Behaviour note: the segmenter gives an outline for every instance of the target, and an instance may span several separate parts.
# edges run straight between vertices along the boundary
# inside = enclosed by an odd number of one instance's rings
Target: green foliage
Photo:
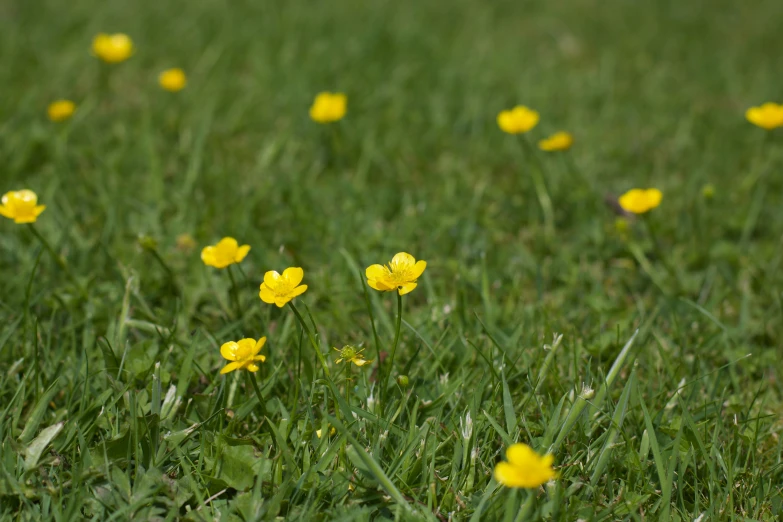
[[[596,520],[777,520],[783,517],[781,411],[782,270],[783,134],[757,129],[744,120],[745,108],[780,97],[781,74],[776,49],[783,3],[763,0],[750,6],[728,0],[567,2],[295,1],[68,2],[14,0],[0,6],[0,192],[30,187],[47,207],[34,229],[53,248],[54,257],[29,227],[0,221],[0,518],[11,520]],[[429,263],[416,289],[405,297],[394,367],[378,373],[378,362],[389,362],[396,331],[397,297],[367,288],[362,271],[404,250]],[[492,469],[515,440],[553,453],[560,478],[536,491],[510,491],[494,483]],[[308,291],[295,300],[309,333],[289,309],[263,304],[257,296],[264,271],[303,266]],[[244,371],[220,376],[222,342],[267,335],[257,394]],[[253,247],[232,275],[203,266],[198,250],[228,234]],[[138,50],[126,63],[103,67],[88,51],[98,31],[126,32]],[[665,193],[660,208],[617,225],[616,197],[629,188],[655,186]],[[330,127],[317,125],[306,116],[313,96],[324,89],[348,94],[348,116]],[[495,114],[518,103],[540,111],[541,122],[522,143],[497,129]],[[573,150],[545,154],[529,145],[561,128],[575,134]],[[157,87],[157,74],[172,66],[188,73],[188,88],[174,95]],[[75,100],[78,111],[69,123],[47,121],[46,105],[57,97]],[[371,365],[334,364],[336,346],[360,347]],[[542,180],[553,207],[542,211]],[[325,375],[313,347],[326,358],[331,375]],[[192,235],[197,249],[178,238]]]

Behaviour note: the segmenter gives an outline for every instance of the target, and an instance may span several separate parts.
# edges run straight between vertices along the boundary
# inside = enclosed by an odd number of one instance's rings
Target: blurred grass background
[[[371,486],[347,497],[332,494],[350,459],[342,454],[305,490],[289,466],[257,481],[237,484],[210,504],[216,471],[203,462],[222,437],[249,437],[275,470],[284,450],[249,409],[226,429],[220,421],[152,467],[177,480],[194,464],[203,479],[184,500],[169,490],[108,501],[99,489],[122,481],[113,471],[85,463],[83,452],[136,429],[130,395],[139,392],[138,419],[147,415],[153,362],[162,360],[163,386],[176,382],[179,396],[204,402],[171,415],[167,429],[180,431],[245,398],[242,386],[229,396],[218,376],[220,342],[270,332],[268,382],[272,423],[315,407],[289,424],[289,444],[298,449],[327,410],[320,392],[301,387],[291,374],[298,333],[289,318],[254,298],[264,270],[303,266],[310,289],[305,296],[326,347],[372,340],[357,270],[404,250],[430,263],[419,290],[407,297],[401,368],[413,378],[414,398],[437,401],[426,415],[453,429],[468,410],[477,422],[472,447],[481,447],[474,491],[465,492],[467,464],[451,468],[458,437],[446,428],[424,440],[434,458],[431,468],[411,472],[399,486],[412,504],[422,503],[438,516],[471,517],[482,503],[486,520],[501,520],[512,501],[487,485],[505,440],[481,412],[509,420],[502,384],[466,339],[482,347],[497,370],[503,365],[516,412],[525,428],[509,438],[538,442],[558,423],[583,383],[598,385],[633,330],[641,325],[634,372],[625,369],[602,416],[583,419],[555,460],[563,466],[559,485],[537,499],[535,516],[549,520],[692,519],[706,511],[708,520],[775,520],[780,514],[781,228],[781,132],[767,134],[744,121],[746,107],[781,98],[781,2],[579,0],[545,1],[205,1],[133,2],[14,0],[0,3],[0,191],[33,188],[48,207],[38,225],[90,289],[90,302],[78,303],[62,274],[24,229],[3,222],[0,237],[0,355],[7,440],[17,440],[43,391],[56,382],[58,398],[38,422],[69,421],[54,446],[68,466],[48,464],[50,477],[19,469],[13,444],[4,444],[6,516],[165,517],[256,517],[394,518],[396,511]],[[531,141],[563,129],[573,133],[577,144],[565,155],[541,155],[555,208],[556,237],[546,238],[526,159],[513,139],[498,130],[494,116],[514,104],[529,105],[543,115]],[[664,292],[656,287],[615,228],[615,212],[604,202],[635,186],[663,189],[663,205],[651,213],[660,247],[654,249],[639,221],[630,226],[656,270],[667,278]],[[235,321],[227,312],[227,280],[200,264],[198,250],[228,234],[254,247],[243,266],[245,317]],[[609,459],[604,481],[589,481],[623,391],[646,400],[651,416],[636,407]],[[125,32],[135,40],[137,54],[126,63],[104,68],[88,51],[97,32]],[[328,130],[311,122],[306,112],[315,94],[326,89],[348,94],[348,117]],[[137,355],[135,379],[115,379],[94,368],[105,365],[102,336]],[[379,422],[360,429],[384,470],[410,439],[393,437],[378,451]],[[555,332],[566,334],[556,365],[536,395],[543,345]],[[71,98],[79,106],[72,122],[58,126],[45,119],[45,106],[56,98]],[[159,90],[156,75],[170,66],[185,69],[190,85],[178,95]],[[392,300],[372,296],[382,336],[391,338]],[[243,484],[259,499],[279,494],[286,504],[262,503],[241,515]],[[640,443],[651,421],[661,441],[661,455],[641,454]],[[175,341],[128,323],[128,318],[177,330]],[[118,458],[116,465],[137,488],[140,470]],[[198,249],[176,247],[181,233],[194,236]],[[421,430],[422,420],[406,410],[399,421]],[[367,400],[369,382],[357,382],[356,400]],[[113,411],[107,425],[90,417],[105,408]],[[155,254],[139,246],[140,235],[155,240]],[[660,501],[667,481],[677,483],[667,502]],[[468,396],[489,378],[491,392]],[[701,196],[705,184],[715,185],[715,199]],[[186,359],[199,368],[183,372]]]

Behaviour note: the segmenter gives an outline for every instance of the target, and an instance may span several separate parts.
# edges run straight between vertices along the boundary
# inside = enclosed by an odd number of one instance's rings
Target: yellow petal
[[[244,245],[240,247],[239,247],[236,253],[234,260],[236,263],[240,263],[246,256],[250,250],[252,248],[248,245]]]
[[[370,287],[378,291],[387,291],[390,289],[384,285],[380,285],[377,280],[372,279],[368,279],[367,282]]]
[[[401,286],[398,291],[401,296],[409,293],[417,287],[417,283],[406,283]]]
[[[302,281],[304,273],[302,268],[298,267],[290,267],[285,269],[283,273],[283,277],[293,286],[298,285]]]
[[[426,268],[427,264],[424,260],[418,260],[413,267],[411,273],[412,279],[416,279],[420,277]]]
[[[270,288],[274,288],[280,280],[281,276],[277,271],[267,271],[264,276],[264,284]]]
[[[232,237],[225,237],[220,240],[216,246],[218,251],[225,252],[232,252],[230,253],[236,252],[237,248],[238,248],[238,244],[237,240]]]
[[[46,208],[46,206],[44,205],[39,205],[34,208],[33,212],[36,217],[40,215]]]
[[[257,355],[261,350],[265,344],[265,343],[267,339],[265,336],[259,339],[256,344],[254,348],[253,355]]]
[[[494,473],[495,480],[502,485],[509,487],[522,487],[518,474],[513,466],[507,462],[500,462],[495,466]]]
[[[265,283],[261,283],[259,295],[260,299],[264,302],[270,304],[275,304],[275,295],[272,291]]]
[[[255,361],[258,361],[265,362],[266,358],[264,355],[257,355],[253,357],[254,362]]]
[[[255,354],[254,350],[256,345],[256,340],[251,338],[243,338],[237,342],[238,349],[237,350],[237,360],[244,359],[251,357]]]
[[[360,357],[355,357],[352,362],[356,365],[360,367],[364,365],[372,362],[371,360],[367,360]]]
[[[221,369],[220,374],[225,374],[233,371],[241,367],[243,363],[239,362],[231,362]]]
[[[393,258],[391,262],[393,268],[397,267],[402,268],[408,268],[414,265],[416,261],[413,256],[405,252],[401,252],[396,254]]]
[[[214,250],[215,250],[213,246],[207,246],[202,250],[201,254],[201,258],[204,263],[209,266],[215,266],[215,254]]]
[[[300,285],[292,290],[289,294],[289,297],[292,298],[298,296],[302,294],[308,289],[308,285]]]
[[[275,297],[274,304],[280,308],[282,308],[285,304],[291,300],[291,298],[285,297]]]
[[[381,280],[385,278],[388,274],[387,269],[383,266],[379,264],[375,264],[368,267],[365,272],[367,279]]]
[[[223,344],[220,349],[220,352],[223,358],[230,361],[236,361],[237,357],[236,356],[238,350],[238,346],[236,342],[231,341]]]
[[[538,456],[529,445],[517,443],[509,447],[506,452],[506,459],[512,464],[516,466],[524,466],[530,463],[531,459],[538,458]]]

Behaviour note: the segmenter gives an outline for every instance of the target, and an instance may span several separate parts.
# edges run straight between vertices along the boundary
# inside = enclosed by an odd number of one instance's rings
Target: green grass
[[[66,260],[74,284],[26,226],[0,221],[0,512],[5,520],[319,520],[774,521],[783,515],[781,448],[782,385],[783,133],[758,130],[743,119],[746,107],[781,98],[779,1],[738,2],[723,0],[635,2],[624,0],[515,1],[429,0],[306,2],[197,1],[132,2],[12,0],[0,6],[0,191],[33,188],[47,208],[35,227]],[[376,360],[388,356],[394,336],[396,299],[364,288],[363,269],[403,250],[429,262],[418,288],[405,297],[401,337],[391,377],[408,376],[409,386],[390,385],[381,403]],[[317,340],[332,369],[328,380],[292,312],[261,303],[257,290],[265,271],[302,266],[309,289],[296,303],[317,324]],[[492,469],[514,440],[554,453],[559,479],[533,492],[502,489],[492,478]],[[520,102],[543,115],[531,141],[563,128],[575,134],[575,148],[561,155],[524,154],[515,138],[498,131],[495,115]],[[253,246],[237,273],[241,315],[233,313],[227,273],[202,266],[198,250],[227,234]],[[260,378],[263,408],[243,371],[220,376],[222,342],[268,336]],[[663,205],[620,234],[610,199],[635,186],[663,189]],[[134,58],[108,69],[108,85],[100,86],[100,65],[89,54],[90,39],[99,31],[126,31],[138,46]],[[348,116],[332,128],[316,126],[306,115],[313,96],[321,90],[341,90],[349,96]],[[332,347],[363,344],[372,366],[353,370],[350,385]],[[157,88],[157,72],[174,65],[186,69],[190,86],[175,96]],[[532,181],[540,165],[554,206],[554,233],[548,233]],[[66,125],[47,122],[44,108],[56,98],[72,98],[80,108]],[[180,234],[193,235],[197,249],[177,247]],[[701,197],[706,183],[716,186],[714,200]]]

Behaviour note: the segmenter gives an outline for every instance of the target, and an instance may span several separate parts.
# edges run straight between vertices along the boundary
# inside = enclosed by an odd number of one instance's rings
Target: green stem
[[[394,341],[393,342],[387,371],[381,380],[381,387],[379,391],[379,402],[381,406],[381,412],[383,412],[383,401],[384,392],[393,371],[393,365],[400,337],[402,316],[402,297],[397,290],[396,294],[397,298],[397,310]]]
[[[266,414],[265,406],[265,402],[257,382],[257,378],[254,372],[249,372],[248,370],[249,375],[249,379],[251,383],[259,402],[263,416],[267,415]]]
[[[522,142],[526,154],[534,163],[531,176],[539,203],[541,207],[544,217],[544,224],[546,233],[550,236],[554,234],[555,229],[554,224],[554,216],[553,205],[543,175],[543,167],[529,141],[523,137]]]
[[[669,275],[670,275],[676,284],[679,282],[674,268],[669,261],[669,258],[659,244],[657,231],[651,218],[648,217],[648,213],[643,215],[643,220],[645,224],[653,246],[658,257],[661,261]]]
[[[330,373],[326,360],[313,334],[308,327],[300,313],[292,301],[289,301],[289,306],[294,313],[303,329],[307,334],[311,344],[317,356],[326,376],[329,377]]]
[[[229,291],[229,294],[234,310],[235,317],[237,320],[241,318],[241,309],[239,300],[238,289],[233,271],[230,264],[227,269],[229,277],[231,283],[231,287]]]
[[[87,294],[84,288],[79,283],[69,268],[64,258],[58,254],[56,252],[50,244],[31,222],[28,227],[49,253],[53,259],[61,268],[76,287],[83,298],[87,299]]]

